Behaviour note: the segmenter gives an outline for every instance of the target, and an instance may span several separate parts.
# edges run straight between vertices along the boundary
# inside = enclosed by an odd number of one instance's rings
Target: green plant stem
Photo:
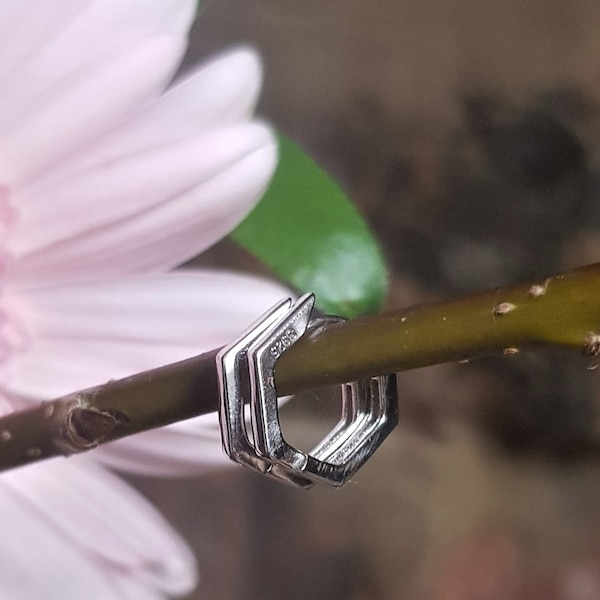
[[[312,335],[303,337],[280,358],[276,367],[275,382],[279,395],[285,395],[316,387],[494,353],[515,354],[522,349],[549,345],[577,351],[587,357],[600,353],[600,265],[592,265],[556,276],[525,284],[490,290],[452,301],[420,306],[332,325]],[[215,359],[218,349],[203,355],[61,398],[27,411],[11,414],[0,419],[0,470],[52,456],[73,454],[122,437],[216,410],[218,405]]]
[[[276,370],[276,384],[281,395],[328,384],[341,383],[345,381],[495,353],[515,354],[522,349],[552,345],[594,356],[599,351],[594,336],[600,334],[600,263],[534,282],[486,291],[452,301],[420,306],[359,319],[333,326],[314,338],[303,337],[280,358]]]

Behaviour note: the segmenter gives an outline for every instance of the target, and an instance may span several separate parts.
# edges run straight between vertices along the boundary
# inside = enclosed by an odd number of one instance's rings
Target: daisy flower
[[[276,144],[268,126],[250,119],[260,86],[260,65],[254,53],[244,48],[215,59],[180,82],[170,84],[186,47],[187,35],[197,6],[193,0],[4,0],[0,5],[0,244],[1,289],[0,306],[0,411],[6,412],[198,354],[228,342],[285,293],[275,284],[247,276],[215,271],[172,270],[222,238],[246,216],[265,190],[276,163]],[[73,598],[157,599],[188,592],[196,583],[196,567],[189,549],[152,506],[106,467],[157,475],[194,473],[223,462],[215,416],[211,415],[118,441],[80,457],[56,459],[0,475],[0,598],[67,600]]]

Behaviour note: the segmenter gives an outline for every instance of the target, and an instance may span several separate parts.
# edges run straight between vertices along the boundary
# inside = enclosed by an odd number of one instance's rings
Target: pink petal
[[[276,146],[269,129],[256,125],[248,125],[257,136],[254,149],[214,177],[179,195],[144,211],[45,248],[41,251],[24,256],[15,264],[10,276],[19,281],[42,281],[59,277],[65,278],[108,277],[127,273],[164,271],[172,269],[198,254],[228,233],[243,219],[263,194],[276,163]]]
[[[112,468],[125,472],[137,474],[159,476],[185,476],[201,474],[214,469],[234,465],[225,456],[222,449],[220,432],[216,414],[211,414],[132,436],[100,447],[93,451],[93,458]]]
[[[32,1],[26,2],[19,0],[4,0],[0,4],[0,38],[2,42],[2,51],[0,55],[0,81],[4,90],[7,86],[5,78],[23,71],[25,65],[54,37],[62,31],[67,23],[73,19],[80,12],[87,9],[92,0],[57,0],[53,2],[40,1],[35,4],[35,18],[32,18]]]
[[[165,145],[193,137],[208,130],[233,124],[249,118],[256,102],[261,82],[261,65],[256,53],[248,48],[241,48],[227,53],[204,64],[188,78],[174,86],[158,99],[146,106],[127,123],[95,143],[89,148],[73,157],[57,171],[51,173],[52,182],[65,177],[66,173],[74,173],[126,158]],[[37,187],[53,184],[43,181]]]
[[[158,276],[137,276],[101,282],[63,285],[27,291],[25,296],[20,297],[17,290],[7,290],[4,301],[10,312],[26,326],[31,337],[31,346],[21,353],[13,356],[8,363],[11,374],[10,391],[37,399],[47,399],[186,358],[220,346],[234,338],[267,309],[287,294],[286,290],[270,282],[253,277],[216,272],[187,270]]]
[[[111,582],[118,591],[120,600],[165,600],[165,595],[161,591],[154,589],[125,573],[115,573],[111,578]]]
[[[94,594],[104,600],[121,600],[121,596],[106,576],[100,565],[81,553],[77,547],[50,523],[40,518],[37,510],[28,503],[23,502],[21,495],[15,492],[4,478],[0,482],[0,511],[2,515],[2,544],[0,544],[0,598],[8,600],[60,600],[80,598],[83,590],[94,590]]]
[[[88,0],[80,3],[86,7],[76,17],[67,22],[60,33],[44,51],[44,59],[53,64],[62,63],[69,63],[76,66],[78,60],[87,62],[89,56],[97,56],[108,48],[115,48],[137,36],[159,33],[187,34],[195,16],[197,5],[196,0],[145,0],[141,9],[138,0]],[[24,17],[31,21],[32,5],[40,6],[45,4],[45,0],[29,0],[27,9],[23,9]],[[65,0],[53,0],[51,6],[64,4]],[[77,48],[78,52],[74,55],[73,48]]]
[[[39,86],[49,86],[110,51],[124,46],[136,38],[156,34],[176,34],[184,37],[190,26],[196,9],[194,0],[145,0],[142,11],[137,0],[55,0],[51,2],[43,0],[4,0],[0,5],[0,32],[3,43],[0,61],[0,78],[12,75],[11,87],[38,89]],[[10,86],[2,85],[5,90]]]
[[[119,140],[121,144],[128,143],[128,151],[123,151],[122,147],[117,151],[113,150],[113,156],[122,155],[158,143],[167,143],[188,137],[200,132],[238,122],[250,117],[257,101],[262,79],[262,67],[256,52],[250,48],[239,48],[227,52],[206,62],[198,69],[168,90],[161,98],[141,112],[130,124],[123,128],[113,137],[112,144]]]
[[[77,237],[148,211],[195,188],[200,188],[234,167],[241,161],[272,142],[270,132],[256,123],[233,126],[173,144],[166,145],[81,172],[49,185],[38,186],[33,190],[25,190],[14,197],[19,207],[19,222],[10,240],[11,253],[17,258],[25,254],[39,252],[45,253],[45,247]],[[203,207],[199,202],[194,209],[203,215]]]
[[[109,580],[112,573],[125,574],[148,586],[169,594],[180,594],[188,592],[195,586],[197,579],[195,560],[187,545],[165,521],[152,505],[120,479],[97,465],[86,457],[58,459],[3,474],[3,481],[19,498],[32,520],[55,531],[55,537],[67,540],[84,556],[94,561]],[[63,577],[72,570],[64,565],[59,571]],[[88,584],[82,589],[91,589]]]
[[[46,86],[40,84],[37,89],[27,80],[20,89],[19,85],[4,91],[0,104],[0,173],[4,181],[19,183],[104,133],[119,124],[133,110],[162,90],[170,79],[186,44],[181,37],[163,34],[144,38],[103,56],[94,62]]]

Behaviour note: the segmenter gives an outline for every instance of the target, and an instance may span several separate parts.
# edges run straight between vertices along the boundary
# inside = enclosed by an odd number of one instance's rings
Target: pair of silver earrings
[[[281,301],[255,323],[238,339],[221,350],[217,357],[217,368],[219,379],[221,433],[225,452],[233,460],[274,478],[307,488],[317,481],[338,487],[347,482],[375,451],[398,422],[398,408],[395,376],[384,376],[343,384],[342,389],[342,416],[336,427],[308,454],[285,442],[280,426],[277,394],[274,383],[274,368],[279,357],[307,331],[337,318],[331,317],[310,321],[315,296],[307,294],[294,303],[289,299]],[[248,403],[252,436],[248,431],[245,407]]]

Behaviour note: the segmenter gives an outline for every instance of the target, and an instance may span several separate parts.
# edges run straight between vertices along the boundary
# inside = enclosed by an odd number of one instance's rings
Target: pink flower
[[[276,146],[270,128],[250,119],[260,84],[260,65],[251,50],[238,50],[216,60],[165,92],[186,47],[186,38],[196,7],[192,0],[7,0],[0,4],[0,182],[1,264],[0,409],[5,412],[197,354],[229,341],[283,294],[277,285],[251,277],[213,271],[170,271],[219,240],[244,218],[263,193],[276,163]],[[186,545],[146,501],[104,467],[108,466],[140,473],[183,474],[224,463],[214,415],[120,441],[78,458],[58,459],[5,473],[0,478],[0,596],[21,599],[121,598],[154,599],[184,593],[196,584],[195,562]]]

